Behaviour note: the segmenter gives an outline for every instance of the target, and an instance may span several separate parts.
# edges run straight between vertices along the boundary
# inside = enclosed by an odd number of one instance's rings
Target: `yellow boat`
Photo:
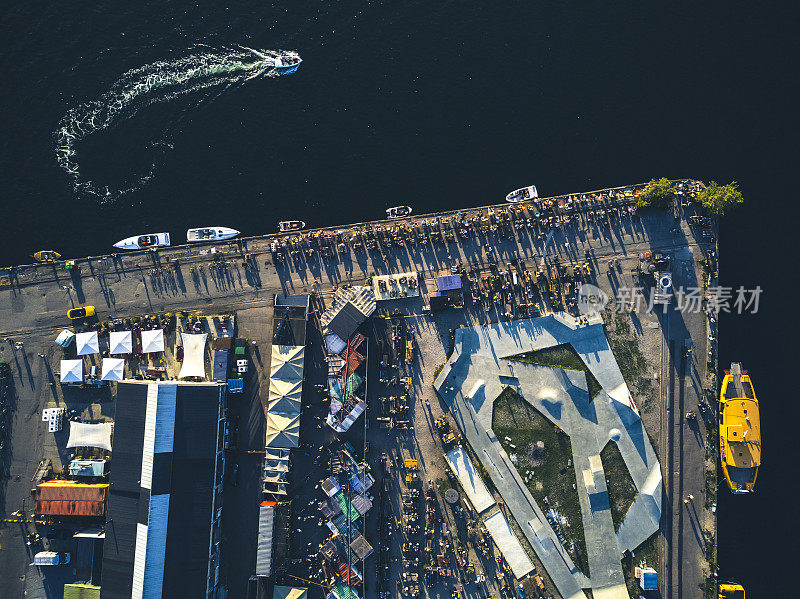
[[[745,494],[753,491],[759,466],[761,462],[761,439],[759,406],[751,380],[739,363],[732,363],[730,371],[725,372],[720,391],[719,408],[720,455],[722,468],[729,487],[734,494]]]
[[[53,262],[61,259],[61,255],[57,252],[50,250],[43,250],[33,254],[34,259],[35,259],[39,262]]]
[[[718,586],[718,599],[745,599],[745,590],[743,586],[739,584],[726,582],[721,582]]]

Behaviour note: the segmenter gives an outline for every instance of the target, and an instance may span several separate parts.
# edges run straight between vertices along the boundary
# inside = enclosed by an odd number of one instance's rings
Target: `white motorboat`
[[[159,247],[170,246],[170,233],[156,233],[154,234],[149,234],[133,236],[122,240],[114,244],[114,247],[121,249],[133,250],[142,249],[149,249]]]
[[[506,196],[506,201],[511,203],[522,202],[538,198],[538,192],[536,186],[530,186],[518,189],[511,192]]]
[[[412,208],[408,206],[396,206],[386,210],[387,217],[391,219],[404,217],[409,216],[412,212]]]
[[[279,221],[278,226],[279,231],[283,233],[286,232],[298,231],[306,227],[306,222],[295,220],[291,221]]]
[[[285,71],[286,72],[294,72],[300,65],[302,61],[298,54],[292,52],[274,57],[274,67]]]
[[[240,231],[231,228],[215,226],[215,227],[192,228],[187,230],[187,242],[204,242],[219,241],[233,238],[240,234]]]

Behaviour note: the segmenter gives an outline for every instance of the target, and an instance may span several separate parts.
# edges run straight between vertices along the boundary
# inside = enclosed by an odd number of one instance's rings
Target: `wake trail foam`
[[[182,97],[217,88],[220,92],[209,99],[215,98],[228,89],[256,77],[275,77],[289,71],[274,68],[275,58],[292,54],[287,52],[238,48],[239,49],[205,50],[171,61],[161,61],[131,70],[122,75],[100,98],[69,110],[61,120],[56,133],[56,155],[59,165],[70,177],[74,191],[77,195],[96,197],[101,203],[110,202],[138,189],[152,179],[157,169],[158,159],[170,145],[166,140],[170,133],[174,132],[187,115],[183,115],[164,129],[162,136],[154,141],[152,147],[160,149],[147,172],[134,174],[129,182],[113,186],[82,178],[75,145],[86,137],[134,117],[139,110],[160,103],[171,102]],[[197,108],[209,98],[202,98],[191,107]]]

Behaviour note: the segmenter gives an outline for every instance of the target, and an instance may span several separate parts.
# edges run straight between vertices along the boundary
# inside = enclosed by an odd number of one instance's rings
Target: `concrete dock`
[[[435,277],[460,267],[488,273],[492,265],[515,261],[535,271],[547,262],[579,264],[590,258],[597,285],[613,298],[618,288],[637,284],[631,272],[641,253],[658,250],[672,254],[674,285],[698,285],[701,275],[698,263],[713,246],[696,237],[683,212],[653,212],[589,220],[588,209],[576,208],[569,223],[556,227],[526,226],[532,212],[525,205],[503,205],[308,231],[293,235],[250,237],[213,244],[197,244],[77,259],[68,271],[63,262],[0,269],[0,360],[12,365],[14,407],[0,500],[5,519],[18,510],[31,515],[30,481],[42,457],[59,457],[59,448],[40,420],[41,409],[66,401],[58,384],[51,384],[61,349],[52,342],[59,331],[72,325],[65,313],[74,306],[96,305],[99,320],[173,311],[236,312],[240,336],[252,341],[261,356],[269,355],[274,294],[314,294],[323,305],[339,285],[363,283],[370,275],[418,271],[423,298],[389,301],[381,307],[399,308],[418,342],[418,356],[408,370],[413,382],[413,440],[370,426],[367,431],[374,471],[381,453],[418,456],[424,481],[445,478],[442,450],[432,424],[451,410],[433,389],[434,369],[447,360],[449,330],[504,321],[500,309],[474,306],[427,316],[422,314],[423,302],[436,287]],[[706,576],[704,546],[708,531],[714,535],[714,518],[703,502],[707,471],[704,423],[684,421],[683,412],[695,410],[707,384],[706,361],[708,339],[706,314],[683,314],[671,306],[665,314],[637,312],[632,326],[655,385],[650,396],[634,397],[664,473],[663,511],[658,537],[658,572],[662,597],[694,596]],[[258,360],[248,384],[246,437],[242,441],[242,482],[225,501],[244,515],[227,525],[230,596],[242,597],[253,549],[247,540],[237,549],[230,539],[254,538],[257,514],[247,503],[258,494],[259,457],[245,452],[264,448],[260,390],[265,380],[264,367]],[[11,582],[10,596],[48,596],[41,575],[29,567],[22,524],[7,522],[0,529],[0,577]],[[366,597],[377,597],[376,573],[366,564]],[[620,261],[614,272],[606,272],[605,265],[612,258]],[[481,226],[503,211],[506,221]],[[457,222],[479,223],[460,234]],[[610,192],[630,202],[623,186]],[[464,595],[478,597],[476,586],[465,586]],[[380,391],[371,382],[369,404]],[[682,502],[687,493],[699,498],[688,505]],[[449,589],[442,585],[435,594],[449,595]],[[689,344],[696,350],[687,357],[683,351]],[[313,421],[300,429],[314,431]]]

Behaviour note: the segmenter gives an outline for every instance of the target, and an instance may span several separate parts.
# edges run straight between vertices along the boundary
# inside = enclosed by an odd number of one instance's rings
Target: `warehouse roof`
[[[163,597],[205,596],[208,570],[219,414],[223,387],[214,383],[191,383],[122,381],[117,386],[115,421],[115,450],[112,454],[108,514],[103,552],[101,595],[103,599],[128,599],[135,594],[148,597],[151,592]]]

